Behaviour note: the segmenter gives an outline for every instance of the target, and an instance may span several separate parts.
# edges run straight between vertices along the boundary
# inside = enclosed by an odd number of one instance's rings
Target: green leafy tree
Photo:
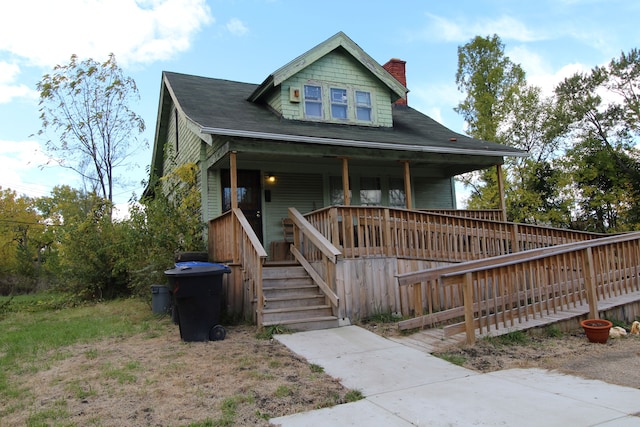
[[[51,74],[46,74],[37,85],[37,89],[40,93],[40,115],[42,127],[38,134],[44,135],[47,130],[53,130],[57,135],[57,139],[49,139],[45,145],[51,155],[60,165],[70,168],[79,174],[92,192],[112,203],[116,168],[124,166],[137,147],[134,143],[136,136],[145,130],[144,120],[130,108],[130,103],[139,99],[137,87],[133,79],[125,76],[112,54],[105,63],[99,63],[91,59],[79,61],[76,55],[71,56],[70,64],[56,66]]]
[[[505,122],[509,113],[507,106],[522,91],[526,84],[525,73],[519,65],[513,63],[504,53],[504,45],[497,35],[485,37],[477,36],[467,44],[458,48],[458,66],[456,76],[456,82],[459,90],[465,93],[465,98],[454,110],[463,116],[467,126],[467,132],[473,137],[484,140],[502,143],[499,132],[501,124]],[[468,204],[468,208],[494,208],[499,206],[499,197],[496,170],[492,168],[487,170],[463,175],[460,179],[472,191]]]
[[[555,91],[558,102],[559,119],[568,124],[566,138],[572,141],[572,146],[567,152],[566,169],[573,175],[573,185],[577,195],[578,217],[577,224],[584,228],[600,231],[616,231],[632,229],[640,223],[640,165],[636,148],[639,119],[637,112],[638,104],[637,90],[640,84],[639,76],[640,58],[636,50],[627,55],[622,54],[620,59],[614,60],[607,67],[596,67],[589,73],[578,73],[566,79],[558,85]]]
[[[623,152],[618,152],[615,157],[596,139],[586,139],[567,151],[565,162],[565,168],[571,172],[576,199],[574,228],[603,233],[607,232],[626,231],[637,229],[638,223],[632,207],[637,205],[637,192],[632,181],[628,175],[619,173],[619,162],[623,161],[630,164],[636,161],[630,158]]]
[[[516,222],[567,228],[571,227],[571,209],[573,196],[562,191],[567,187],[567,176],[560,167],[554,166],[555,162],[540,161],[538,162],[528,159],[518,170],[517,182],[510,183],[507,189],[507,208],[509,219]]]
[[[41,254],[44,260],[43,271],[53,283],[62,281],[66,283],[65,274],[61,262],[67,249],[63,245],[74,240],[68,235],[75,226],[85,220],[89,215],[95,202],[91,196],[84,192],[66,185],[54,187],[49,196],[42,197],[35,200],[36,206],[47,226],[43,234],[46,244]]]
[[[38,283],[41,251],[45,245],[43,235],[46,227],[35,207],[33,199],[26,197],[21,197],[13,190],[0,188],[0,293],[18,293],[34,291]]]
[[[613,93],[621,97],[621,104],[623,111],[622,119],[629,129],[637,135],[640,133],[640,52],[636,47],[627,53],[622,52],[619,58],[612,59],[607,68],[607,78],[605,82],[605,87]]]
[[[468,127],[468,133],[476,138],[495,142],[498,138],[498,129],[508,111],[504,107],[506,102],[519,92],[525,85],[525,74],[521,67],[510,60],[504,53],[504,45],[497,35],[486,37],[477,36],[465,45],[458,48],[458,67],[456,75],[456,81],[459,90],[467,95],[455,110],[463,116]]]
[[[563,137],[567,126],[557,119],[557,107],[554,98],[542,97],[540,88],[533,86],[526,86],[505,102],[505,107],[508,112],[500,126],[499,139],[510,145],[528,152],[530,157],[505,159],[506,194],[508,218],[512,221],[560,227],[567,227],[571,222],[571,214],[570,207],[574,198],[570,192],[566,192],[567,178],[560,168],[555,165],[558,154],[565,148]]]
[[[55,224],[49,237],[53,242],[52,249],[47,255],[47,272],[56,279],[54,285],[57,290],[68,293],[80,299],[108,299],[128,294],[128,273],[119,269],[123,243],[119,231],[119,224],[113,222],[110,215],[111,205],[108,201],[94,193],[87,193],[65,186],[54,188],[51,197],[43,198],[38,203],[39,208],[50,224]]]
[[[201,220],[201,198],[197,182],[198,166],[192,163],[187,163],[177,168],[169,175],[161,178],[167,192],[157,189],[153,198],[143,198],[141,205],[137,205],[132,208],[129,219],[125,224],[125,256],[131,276],[130,286],[133,292],[139,295],[148,295],[149,285],[155,283],[165,283],[164,270],[172,267],[176,251],[206,251],[206,243],[203,238],[206,225]]]

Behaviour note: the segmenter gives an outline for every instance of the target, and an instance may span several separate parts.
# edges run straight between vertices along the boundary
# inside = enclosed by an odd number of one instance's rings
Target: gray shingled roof
[[[222,129],[259,134],[289,135],[294,137],[323,138],[370,143],[396,144],[400,146],[417,146],[444,152],[464,153],[468,150],[469,154],[480,155],[485,152],[490,156],[522,156],[527,154],[518,149],[490,142],[474,139],[452,131],[429,117],[412,108],[403,106],[395,106],[393,110],[393,128],[384,128],[312,122],[282,119],[265,106],[246,101],[259,85],[169,72],[165,72],[164,77],[178,104],[187,117],[199,125],[206,134]]]

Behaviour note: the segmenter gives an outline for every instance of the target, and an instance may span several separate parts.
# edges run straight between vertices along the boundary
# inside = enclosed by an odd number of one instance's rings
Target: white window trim
[[[306,120],[333,123],[348,123],[366,125],[374,125],[376,122],[376,104],[374,101],[376,98],[375,91],[370,88],[363,88],[350,85],[342,85],[328,82],[309,81],[303,84],[303,99],[301,103],[302,115]],[[346,101],[344,105],[346,106],[346,118],[335,117],[332,113],[332,105],[343,105],[338,103],[333,102],[331,90],[333,89],[342,90],[346,91]],[[370,98],[370,104],[368,107],[370,110],[370,120],[360,120],[357,116],[357,110],[359,106],[356,102],[356,92],[361,92],[368,93]],[[305,87],[320,87],[320,101],[312,100],[307,100]],[[316,103],[321,105],[321,116],[307,114],[307,103]]]
[[[356,122],[373,123],[373,92],[369,91],[354,89],[354,114]],[[369,112],[370,120],[360,120],[358,117],[358,108],[368,108]],[[369,104],[359,104],[357,101],[358,97],[357,96],[357,92],[366,93],[369,95]]]
[[[318,83],[311,83],[303,85],[303,96],[304,98],[302,104],[304,117],[308,119],[323,121],[325,116],[324,109],[324,95],[323,97],[324,88],[322,84]],[[320,89],[320,94],[319,101],[314,99],[308,100],[306,96],[306,87],[316,87]],[[307,114],[307,103],[318,104],[320,105],[320,116],[312,115]]]
[[[341,121],[349,121],[350,111],[350,107],[349,96],[350,92],[348,88],[330,86],[329,89],[330,98],[329,101],[329,105],[330,115],[331,119]],[[334,104],[336,106],[344,106],[345,110],[345,117],[338,117],[334,116],[333,111]],[[334,101],[333,96],[333,90],[338,91],[344,91],[344,98],[342,102],[338,102]]]

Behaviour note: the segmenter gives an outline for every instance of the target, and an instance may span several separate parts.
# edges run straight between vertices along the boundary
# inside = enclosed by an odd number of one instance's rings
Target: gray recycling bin
[[[230,267],[220,264],[192,261],[190,262],[177,262],[175,268],[165,271],[174,301],[181,339],[188,342],[195,341],[212,341],[223,340],[226,335],[226,330],[219,323],[220,312],[222,303],[222,276],[231,272]]]
[[[171,297],[170,292],[168,287],[164,285],[151,285],[152,301],[152,312],[155,314],[167,314],[171,312]]]

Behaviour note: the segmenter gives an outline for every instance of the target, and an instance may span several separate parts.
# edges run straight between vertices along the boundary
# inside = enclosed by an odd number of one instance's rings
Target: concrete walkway
[[[322,366],[326,373],[339,380],[347,388],[360,390],[366,398],[359,401],[323,409],[271,419],[272,424],[285,427],[332,426],[517,426],[640,426],[640,389],[629,388],[538,369],[513,369],[483,374],[454,365],[421,351],[386,339],[357,326],[346,327],[276,336],[277,340],[310,362]]]

